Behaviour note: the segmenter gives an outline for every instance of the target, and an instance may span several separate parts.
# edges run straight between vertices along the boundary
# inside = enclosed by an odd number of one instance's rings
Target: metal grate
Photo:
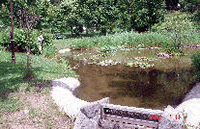
[[[107,129],[158,129],[159,119],[159,117],[163,112],[159,110],[155,110],[139,108],[129,107],[123,106],[119,106],[107,104],[107,105],[102,105],[101,116],[99,123],[100,127]],[[158,116],[157,119],[152,119],[151,115],[149,114],[155,114]]]

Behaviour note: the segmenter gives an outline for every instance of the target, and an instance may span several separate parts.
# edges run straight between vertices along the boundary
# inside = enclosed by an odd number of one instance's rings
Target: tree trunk
[[[179,0],[165,0],[166,6],[167,6],[167,10],[176,10],[177,9],[177,5],[179,2]]]
[[[13,4],[12,0],[10,0],[10,10],[9,8],[10,13],[10,17],[11,25],[10,23],[11,28],[10,37],[10,41],[12,48],[11,46],[12,52],[12,62],[15,63],[16,61],[15,57],[15,53],[14,48],[15,50],[14,36],[14,27],[13,14]]]

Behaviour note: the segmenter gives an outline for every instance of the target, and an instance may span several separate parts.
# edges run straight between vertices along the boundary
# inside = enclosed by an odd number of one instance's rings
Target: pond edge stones
[[[80,83],[78,79],[76,78],[69,77],[67,78],[63,78],[54,80],[52,83],[52,88],[51,95],[53,99],[58,106],[65,111],[68,116],[72,118],[76,118],[75,125],[74,129],[85,128],[92,129],[90,128],[98,127],[98,122],[100,118],[100,112],[101,104],[105,103],[109,103],[109,97],[104,98],[98,101],[92,102],[88,102],[80,99],[74,96],[73,93],[76,88],[80,86]]]
[[[62,49],[57,52],[59,53],[63,53],[70,52],[72,50],[69,48],[65,48],[67,49]]]
[[[76,78],[68,77],[70,78],[65,78],[57,79],[52,82],[52,86],[53,84],[51,95],[57,105],[67,113],[67,115],[73,118],[76,117],[76,119],[74,129],[89,129],[93,128],[94,129],[98,129],[99,127],[100,114],[102,106],[102,104],[109,104],[109,98],[104,98],[98,101],[92,102],[88,102],[80,99],[74,96],[73,93],[76,88],[80,86],[80,81]],[[162,118],[164,118],[159,121],[159,129],[182,129],[183,125],[183,124],[190,127],[195,128],[199,128],[200,116],[200,83],[197,83],[195,87],[188,93],[182,103],[175,108],[175,109],[169,105],[164,110],[163,115],[162,113]],[[185,116],[187,116],[185,121]],[[122,107],[124,106],[119,106]]]
[[[196,83],[196,85],[191,89],[189,93],[187,93],[181,104],[176,107],[175,110],[175,111],[179,112],[183,112],[186,117],[185,123],[188,128],[196,128],[200,129],[200,83]]]

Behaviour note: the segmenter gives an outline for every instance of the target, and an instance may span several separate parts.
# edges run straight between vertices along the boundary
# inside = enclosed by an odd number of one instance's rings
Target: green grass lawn
[[[37,56],[35,55],[31,55],[31,68],[34,78],[25,78],[26,72],[27,72],[26,67],[26,53],[16,53],[16,64],[11,63],[11,52],[6,52],[0,49],[0,128],[20,128],[22,127],[32,129],[39,128],[43,129],[50,128],[61,128],[65,127],[65,128],[69,129],[73,128],[73,123],[74,123],[73,119],[68,117],[64,111],[60,111],[59,109],[52,99],[50,94],[51,88],[50,82],[57,78],[68,77],[77,77],[74,71],[71,70],[67,61],[65,61],[56,54],[51,58],[47,58],[42,55]],[[27,111],[27,113],[24,112]]]
[[[20,89],[21,88],[37,87],[37,83],[40,82],[45,82],[49,83],[53,80],[58,78],[67,77],[72,77],[77,75],[71,70],[69,70],[69,64],[65,61],[56,56],[52,59],[46,58],[42,55],[38,56],[34,55],[31,56],[31,69],[34,76],[34,77],[31,81],[31,83],[27,83],[25,76],[26,74],[26,54],[24,53],[16,53],[16,64],[11,63],[11,52],[0,51],[0,110],[1,112],[8,111],[13,111],[18,110],[18,107],[14,104],[18,102],[18,98],[11,99],[6,97],[9,95],[9,94]]]

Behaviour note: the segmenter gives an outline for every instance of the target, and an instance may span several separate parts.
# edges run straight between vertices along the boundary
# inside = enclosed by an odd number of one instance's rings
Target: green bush
[[[30,34],[29,36],[27,31],[29,30],[23,29],[15,29],[14,34],[14,38],[16,45],[22,48],[22,49],[26,49],[27,50],[29,46],[31,51],[33,54],[37,54],[39,53],[38,46],[37,48],[38,41],[37,39],[39,34],[37,30],[33,30]]]
[[[180,0],[181,7],[182,11],[191,12],[192,13],[196,11],[196,9],[197,11],[200,6],[199,3],[200,5],[200,1],[198,0]]]
[[[0,45],[5,47],[9,47],[8,46],[10,42],[10,37],[7,31],[1,31],[0,34]]]
[[[195,68],[195,75],[197,80],[199,81],[200,79],[200,53],[196,53],[197,54],[193,54],[191,57],[192,61],[192,64]]]
[[[5,49],[5,47],[0,45],[0,51],[6,50]]]
[[[33,30],[29,36],[27,34],[27,30],[25,29],[21,29],[15,28],[14,33],[14,40],[16,44],[16,47],[21,48],[23,50],[27,50],[28,46],[29,48],[30,46],[31,52],[35,54],[39,52],[37,46],[38,41],[37,39],[39,34],[37,30]],[[0,32],[0,45],[1,45],[5,47],[9,50],[11,49],[11,47],[9,43],[10,41],[10,37],[9,32],[5,31],[4,32]],[[46,39],[49,41],[51,41],[48,38]]]
[[[199,26],[200,25],[200,9],[198,11],[195,12],[192,18],[194,22],[195,21],[197,24]],[[199,27],[200,28],[200,27]]]
[[[41,33],[43,36],[45,44],[44,47],[48,46],[48,45],[52,44],[53,35],[49,33],[40,32],[36,30],[31,31],[30,36],[28,36],[27,29],[21,29],[15,28],[14,33],[14,40],[16,44],[16,48],[17,47],[23,50],[27,50],[28,47],[30,47],[30,49],[33,54],[39,54],[38,45],[39,41],[38,43],[38,37]],[[10,41],[10,37],[7,31],[3,31],[1,32],[0,33],[0,45],[6,47],[9,51],[11,48],[11,47],[9,43]]]
[[[42,33],[44,40],[45,44],[51,44],[53,39],[53,34],[49,33]]]

